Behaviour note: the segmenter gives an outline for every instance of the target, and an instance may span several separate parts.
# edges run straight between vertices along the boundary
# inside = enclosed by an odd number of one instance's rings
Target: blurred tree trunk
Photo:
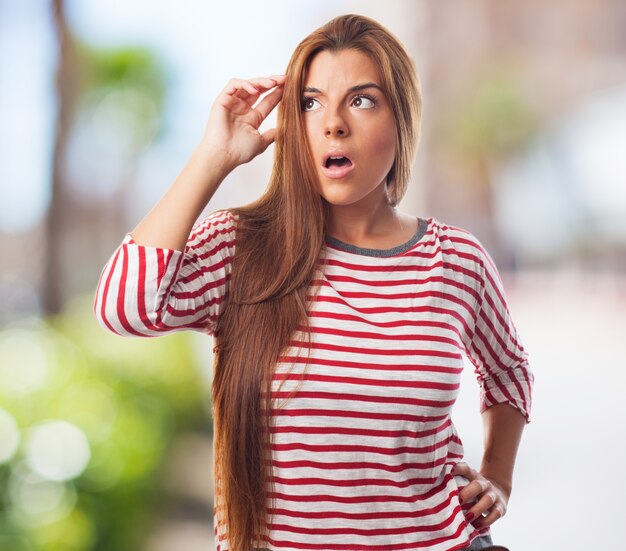
[[[72,202],[63,198],[67,192],[64,183],[64,160],[78,93],[76,50],[69,32],[65,14],[64,0],[52,0],[51,6],[58,47],[58,60],[55,79],[57,102],[57,110],[53,151],[53,160],[50,204],[46,220],[42,290],[43,313],[48,315],[59,313],[63,304],[63,232],[64,220],[70,219]]]

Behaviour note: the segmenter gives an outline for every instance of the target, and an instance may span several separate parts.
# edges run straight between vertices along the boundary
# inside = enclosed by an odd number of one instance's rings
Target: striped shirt
[[[476,237],[467,231],[430,218],[419,219],[418,230],[408,242],[391,249],[364,249],[327,236],[319,262],[310,314],[312,349],[307,362],[303,327],[297,329],[275,365],[272,398],[272,470],[275,492],[269,496],[269,534],[264,547],[277,551],[331,551],[461,550],[480,535],[490,534],[489,526],[478,532],[463,516],[473,503],[460,504],[459,493],[469,480],[450,471],[464,456],[463,445],[451,418],[466,357],[472,362],[480,389],[480,412],[497,403],[507,403],[519,410],[529,423],[533,377],[525,351],[508,310],[503,285],[493,261]],[[232,258],[235,252],[237,214],[218,209],[194,225],[184,251],[138,245],[128,233],[102,270],[95,299],[94,311],[102,327],[120,335],[149,337],[189,329],[212,335],[227,298]],[[220,518],[219,473],[215,473],[214,531],[217,551],[228,551],[227,527]]]

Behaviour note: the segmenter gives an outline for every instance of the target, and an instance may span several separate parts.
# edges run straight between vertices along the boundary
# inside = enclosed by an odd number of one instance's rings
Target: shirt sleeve
[[[227,298],[233,256],[235,249],[236,215],[225,209],[212,213],[194,225],[183,251],[136,244],[129,232],[105,265],[100,276],[94,302],[94,312],[100,325],[107,330],[122,336],[141,337],[152,337],[183,330],[192,330],[209,334],[213,334]]]
[[[489,407],[498,403],[508,403],[520,411],[529,424],[534,376],[529,365],[528,357],[512,319],[507,303],[503,284],[499,273],[491,257],[477,239],[473,236],[477,266],[477,273],[480,281],[479,298],[476,304],[474,329],[467,352],[470,359],[475,367],[475,371],[480,387],[480,412],[483,413]]]

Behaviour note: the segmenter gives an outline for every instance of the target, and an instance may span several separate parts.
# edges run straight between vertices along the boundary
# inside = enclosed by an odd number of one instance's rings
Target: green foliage
[[[441,111],[444,115],[435,122],[435,135],[438,146],[446,150],[451,150],[458,156],[482,159],[504,157],[526,147],[535,136],[540,125],[533,105],[518,78],[511,68],[488,66],[474,76],[447,104]]]
[[[187,332],[156,338],[123,338],[107,332],[98,325],[92,310],[93,297],[89,295],[77,300],[60,316],[46,320],[36,319],[0,329],[0,409],[14,418],[19,431],[20,441],[15,452],[0,465],[0,548],[16,551],[35,551],[134,550],[140,548],[156,507],[162,499],[162,464],[175,434],[190,430],[206,430],[209,425],[204,391],[198,375]],[[81,449],[68,445],[66,450],[51,449],[49,455],[37,447],[35,435],[42,429],[70,427],[69,435],[83,433],[88,444],[88,458],[78,472],[72,473]],[[70,470],[66,476],[50,476],[49,466],[56,461]],[[7,439],[0,425],[0,449]]]
[[[167,87],[165,71],[162,65],[150,49],[139,46],[104,49],[93,46],[75,39],[78,53],[79,73],[81,80],[81,88],[84,93],[89,93],[95,90],[110,89],[132,88],[151,98],[157,102],[157,107],[161,110]]]
[[[75,70],[78,80],[78,113],[90,119],[98,113],[114,128],[119,139],[123,139],[126,151],[130,154],[139,152],[151,142],[162,129],[162,115],[169,85],[164,64],[153,51],[145,47],[131,46],[103,49],[83,42],[75,37],[76,51]]]

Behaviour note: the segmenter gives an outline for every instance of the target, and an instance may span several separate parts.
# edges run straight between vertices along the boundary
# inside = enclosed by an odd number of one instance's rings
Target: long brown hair
[[[307,36],[296,48],[288,64],[282,100],[278,107],[273,169],[267,190],[257,201],[230,210],[238,216],[235,251],[227,301],[215,332],[215,371],[212,390],[212,402],[215,430],[216,504],[219,516],[226,525],[230,551],[249,551],[250,546],[264,547],[262,537],[268,530],[267,481],[271,482],[270,416],[273,367],[298,326],[304,327],[310,345],[308,310],[312,283],[322,254],[328,219],[328,205],[319,193],[317,174],[309,153],[301,110],[303,83],[312,58],[321,51],[337,52],[346,49],[356,49],[368,55],[377,66],[383,89],[394,113],[397,132],[397,145],[394,163],[387,177],[387,194],[390,205],[396,206],[405,193],[417,145],[421,120],[421,97],[419,81],[412,61],[397,38],[377,22],[364,16],[350,14],[337,17]]]

